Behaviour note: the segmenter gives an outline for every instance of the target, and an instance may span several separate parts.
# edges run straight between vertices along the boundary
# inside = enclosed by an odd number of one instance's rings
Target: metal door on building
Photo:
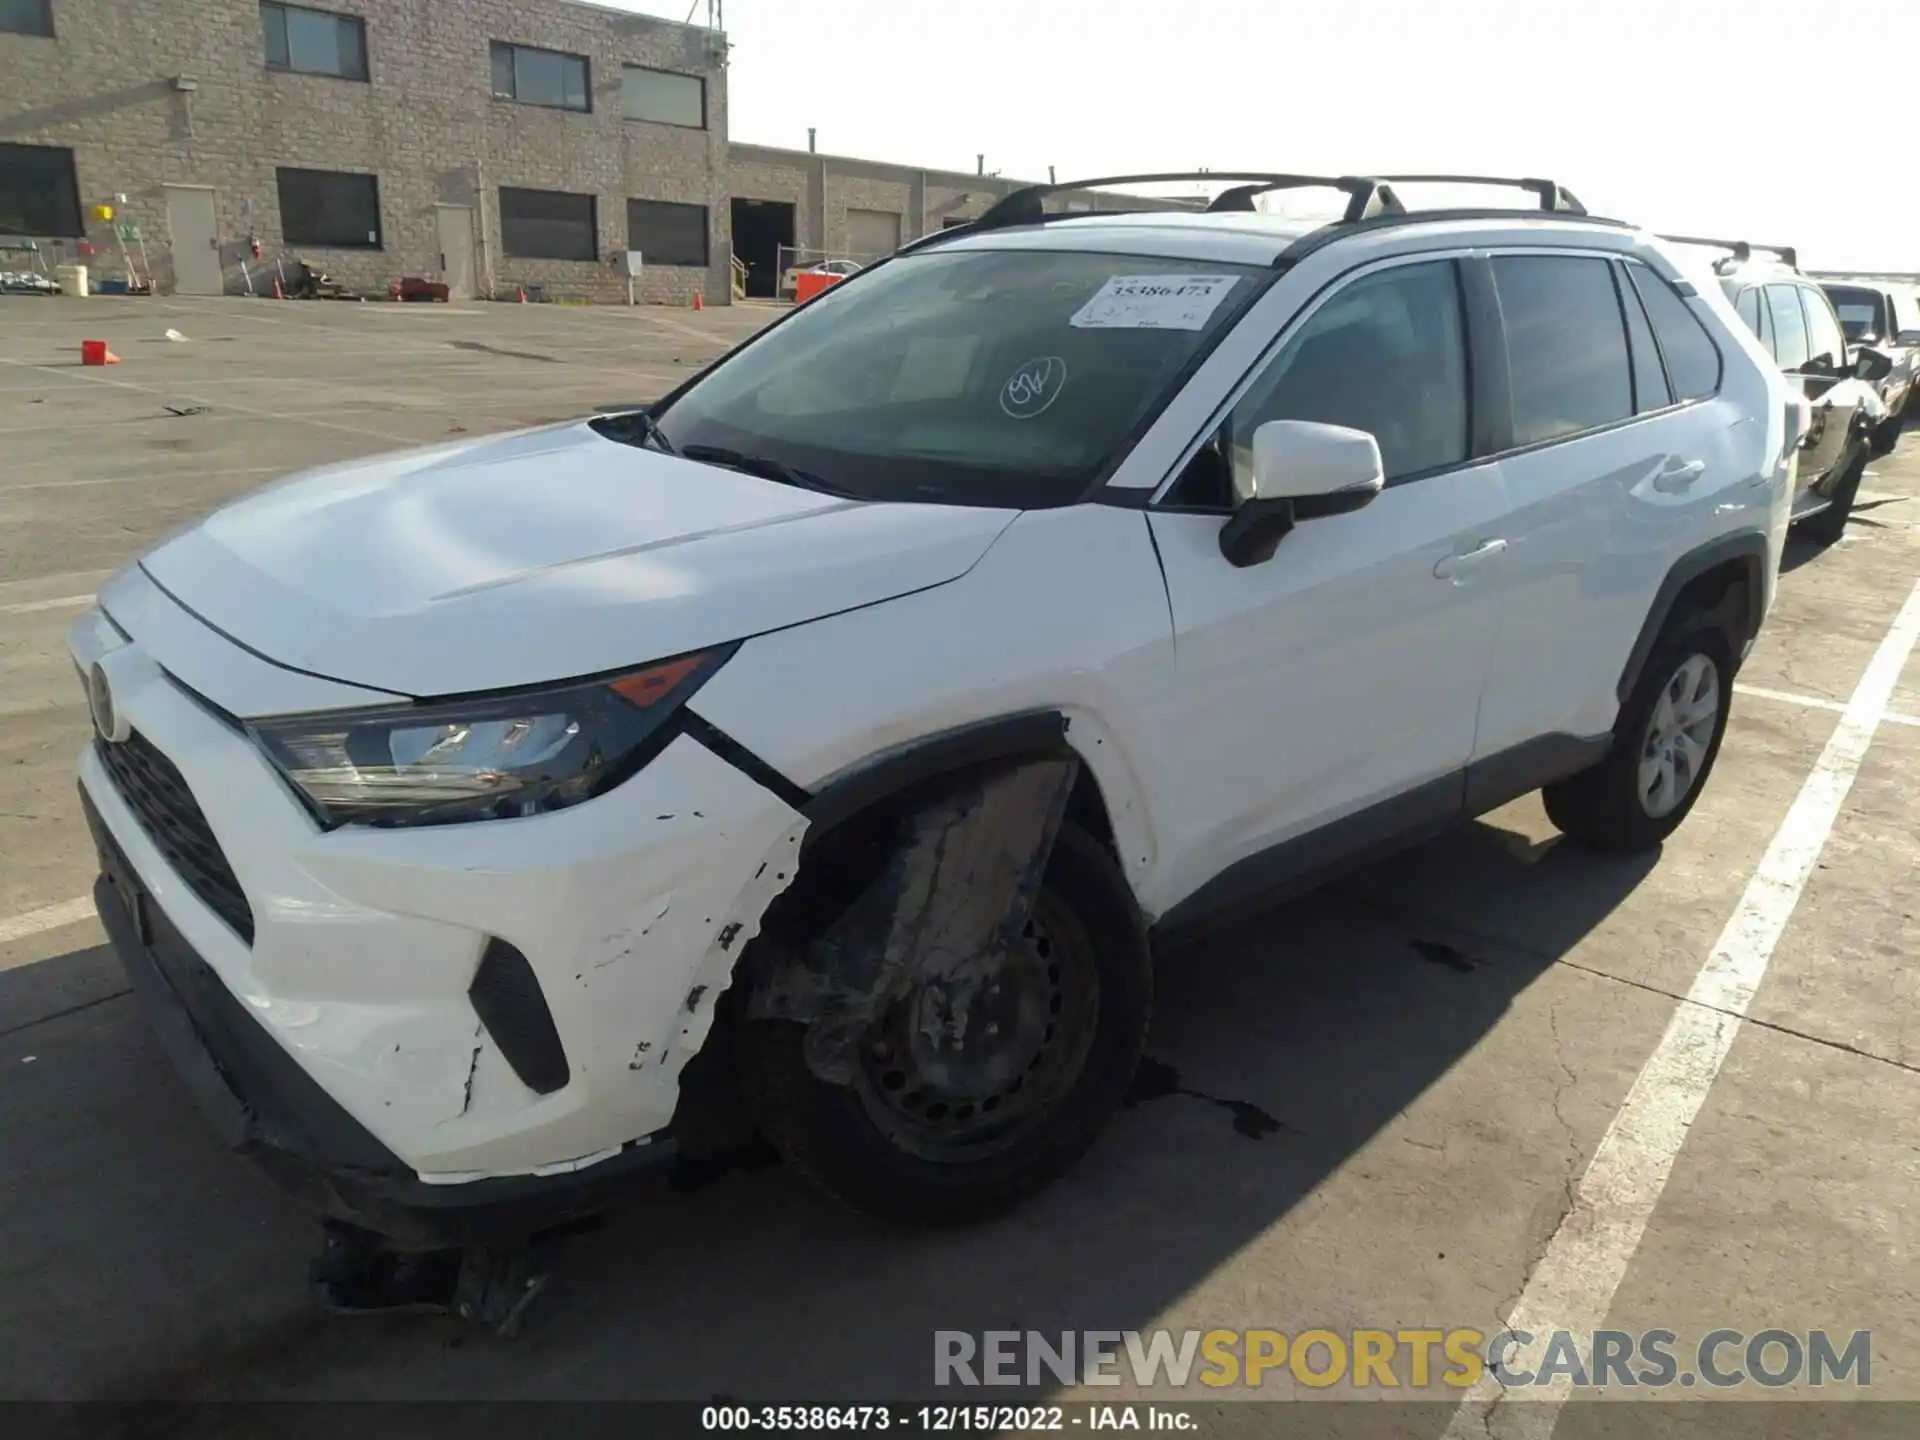
[[[448,286],[450,299],[466,299],[474,296],[476,280],[473,211],[469,206],[438,205],[436,209],[441,279]]]
[[[205,187],[165,186],[176,295],[220,295],[225,291],[219,243],[214,190]]]
[[[851,208],[846,211],[848,232],[847,248],[853,256],[865,260],[890,255],[899,248],[901,236],[901,216],[896,212]]]

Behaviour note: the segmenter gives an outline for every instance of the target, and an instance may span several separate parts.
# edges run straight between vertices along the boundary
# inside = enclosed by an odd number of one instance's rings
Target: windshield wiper
[[[591,423],[604,437],[619,443],[655,448],[669,455],[676,455],[680,453],[666,437],[658,422],[648,410],[641,409],[598,418]]]
[[[795,468],[773,457],[758,455],[722,446],[692,444],[678,452],[683,458],[731,469],[808,490],[848,498],[847,493],[815,474]]]

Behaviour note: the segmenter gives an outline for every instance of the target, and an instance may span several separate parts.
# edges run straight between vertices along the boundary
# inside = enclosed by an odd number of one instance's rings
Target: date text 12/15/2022
[[[1165,1404],[1081,1404],[1077,1405],[802,1405],[780,1406],[708,1405],[701,1410],[701,1430],[708,1432],[886,1432],[912,1436],[954,1433],[1033,1433],[1051,1431],[1147,1431],[1195,1434],[1201,1429],[1197,1418],[1184,1408]]]

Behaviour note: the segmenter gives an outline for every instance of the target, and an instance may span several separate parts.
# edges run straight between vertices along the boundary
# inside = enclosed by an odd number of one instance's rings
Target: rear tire
[[[1845,469],[1833,492],[1827,508],[1801,522],[1797,528],[1808,539],[1821,546],[1829,546],[1838,542],[1842,536],[1869,459],[1869,449],[1861,447]]]
[[[862,1037],[861,1071],[849,1086],[816,1079],[803,1058],[804,1025],[786,1020],[753,1021],[742,1029],[742,1066],[761,1128],[783,1156],[810,1180],[855,1210],[877,1218],[915,1224],[956,1224],[1003,1212],[1048,1184],[1085,1154],[1119,1107],[1139,1066],[1150,1017],[1152,980],[1150,952],[1134,898],[1110,851],[1072,823],[1062,826],[1035,907],[1036,922],[1047,926],[1032,942],[1044,1039],[1041,1052],[1011,1081],[1012,1095],[1004,1082],[989,1099],[1001,1107],[990,1119],[985,1099],[944,1094],[915,1065],[895,1007]],[[1032,1097],[1044,1085],[1044,1103]]]
[[[1608,756],[1592,768],[1544,787],[1543,796],[1548,816],[1563,833],[1595,849],[1617,854],[1655,849],[1680,825],[1700,795],[1715,763],[1727,721],[1735,661],[1727,635],[1716,619],[1695,611],[1670,621],[1618,716]]]

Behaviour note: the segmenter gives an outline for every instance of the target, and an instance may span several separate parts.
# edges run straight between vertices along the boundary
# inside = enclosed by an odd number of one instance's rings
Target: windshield
[[[1880,318],[1881,299],[1872,291],[1853,287],[1830,286],[1824,287],[1834,304],[1847,340],[1853,342],[1880,338],[1883,328]]]
[[[939,250],[896,258],[818,298],[699,380],[658,414],[660,432],[673,447],[711,446],[780,463],[858,498],[1033,508],[1077,503],[1275,273],[1269,269],[1088,253]]]

